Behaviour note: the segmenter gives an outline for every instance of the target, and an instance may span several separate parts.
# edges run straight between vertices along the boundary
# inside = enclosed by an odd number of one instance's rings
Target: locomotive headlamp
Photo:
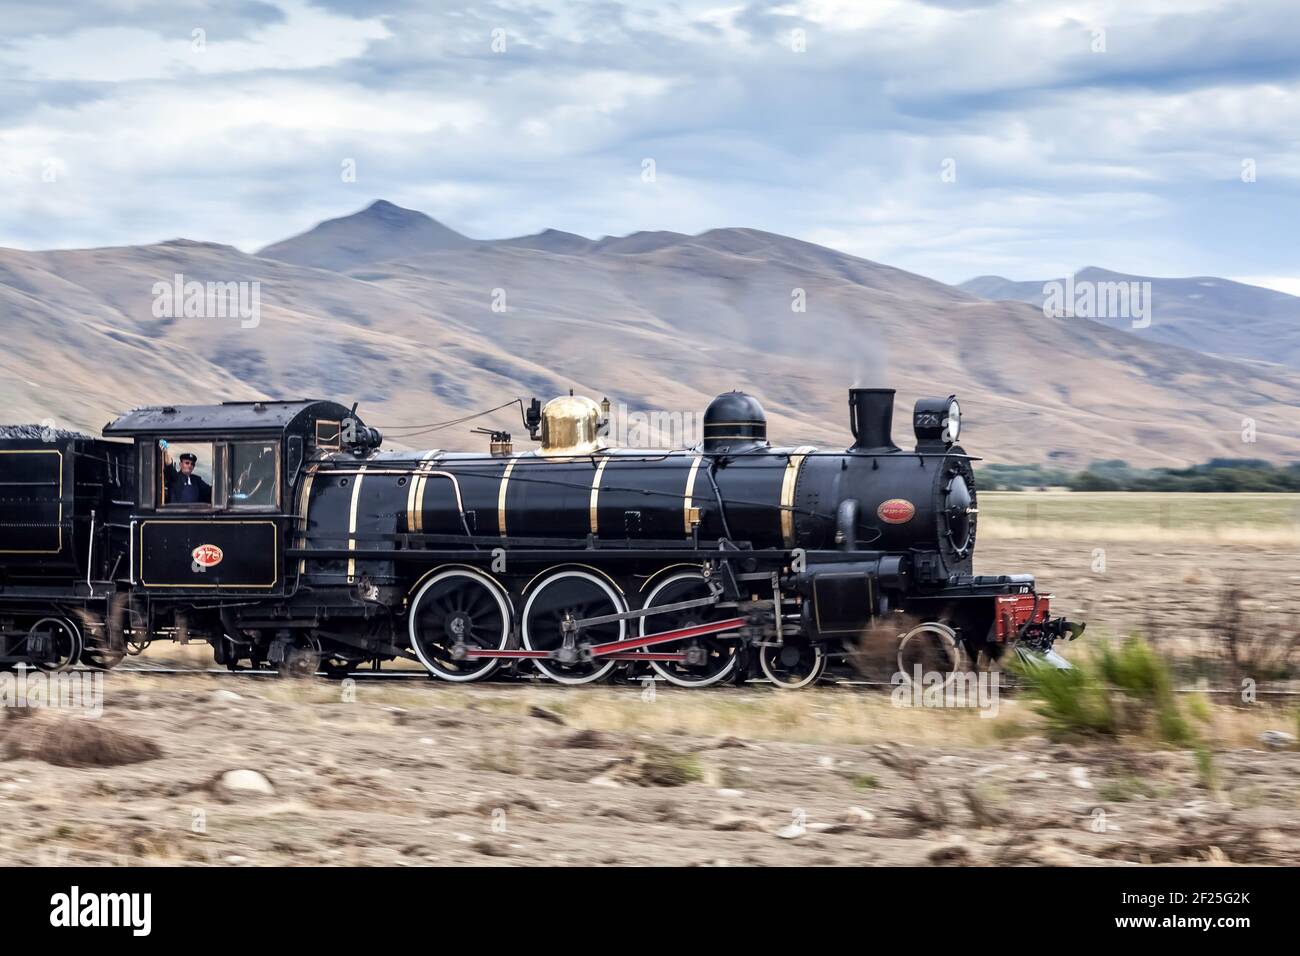
[[[959,437],[961,424],[961,415],[959,402],[954,398],[950,398],[947,411],[947,417],[942,438],[949,443],[956,443]]]
[[[938,399],[920,399],[914,407],[913,424],[918,446],[931,445],[951,445],[957,441],[960,433],[960,406],[955,396],[950,395],[946,398]]]

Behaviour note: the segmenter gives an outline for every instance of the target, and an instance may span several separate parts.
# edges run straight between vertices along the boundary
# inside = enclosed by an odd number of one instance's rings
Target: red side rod
[[[665,654],[662,658],[656,655],[652,658],[649,653],[639,654],[628,654],[644,647],[739,629],[745,624],[745,619],[737,617],[716,622],[710,622],[670,631],[591,646],[590,650],[593,658],[615,656],[621,659],[649,659],[681,660],[685,655],[677,654]],[[518,649],[507,650],[468,648],[465,653],[467,659],[501,658],[508,659],[548,659],[554,656],[554,651]]]
[[[745,624],[745,619],[739,617],[720,621],[701,624],[662,633],[600,644],[591,647],[592,657],[604,657],[658,644],[739,629]]]

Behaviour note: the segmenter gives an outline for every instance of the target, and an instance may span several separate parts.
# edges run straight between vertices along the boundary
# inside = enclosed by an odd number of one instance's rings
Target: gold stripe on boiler
[[[605,468],[609,461],[609,456],[600,459],[594,475],[590,495],[589,511],[590,515],[590,531],[592,535],[598,534],[598,503],[601,479]]]
[[[784,472],[780,504],[781,532],[785,548],[793,548],[795,543],[793,506],[798,474],[806,455],[817,450],[812,446],[800,446],[791,453]]]
[[[349,532],[348,551],[356,551],[356,542],[354,536],[356,531],[359,496],[367,465],[361,465],[355,477],[349,515]],[[355,558],[349,557],[347,565],[347,583],[353,583],[355,579]]]
[[[693,506],[693,493],[697,475],[702,459],[699,455],[693,458],[688,474],[683,499],[683,507],[684,529],[687,536],[692,534],[694,525],[699,519],[699,509]]]
[[[502,538],[507,537],[506,514],[506,506],[508,483],[511,474],[519,458],[510,458],[504,470],[499,488],[498,501],[498,525],[499,533]]]

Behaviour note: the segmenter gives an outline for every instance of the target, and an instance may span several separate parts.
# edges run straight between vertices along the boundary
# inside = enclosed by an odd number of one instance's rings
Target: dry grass
[[[1282,494],[1083,493],[1052,492],[1038,493],[984,492],[980,494],[979,535],[986,540],[1044,540],[1117,541],[1207,545],[1286,546],[1300,543],[1300,495]]]
[[[1001,519],[997,517],[980,517],[979,534],[984,540],[1065,540],[1111,542],[1142,542],[1171,544],[1228,545],[1270,547],[1300,544],[1300,531],[1287,527],[1270,529],[1241,526],[1224,526],[1193,529],[1163,527],[1156,524],[1083,522],[1077,523]]]
[[[697,756],[690,753],[682,753],[661,747],[650,747],[645,750],[635,770],[637,782],[645,786],[660,786],[669,787],[682,786],[702,779],[704,775]]]
[[[816,744],[863,744],[895,742],[921,746],[987,746],[1046,733],[1046,722],[1023,695],[1001,695],[996,716],[985,719],[976,710],[894,707],[888,693],[877,690],[814,689],[792,692],[765,690],[658,691],[653,703],[642,700],[639,689],[585,688],[575,693],[545,688],[504,688],[466,695],[481,709],[523,714],[535,702],[562,714],[572,727],[612,732],[680,734],[701,738],[734,737],[752,740]],[[1284,708],[1263,704],[1244,710],[1202,695],[1182,695],[1203,737],[1218,746],[1259,747],[1258,734],[1269,729],[1296,730],[1297,716]],[[440,706],[456,706],[438,695]]]
[[[358,707],[368,711],[397,708],[415,711],[438,708],[526,718],[536,705],[561,717],[571,729],[615,732],[683,734],[701,738],[733,737],[758,740],[850,744],[897,741],[915,744],[990,743],[1021,736],[1041,726],[1041,720],[1018,700],[1002,694],[996,717],[982,719],[974,709],[930,709],[893,706],[888,689],[821,688],[787,692],[763,688],[688,690],[657,685],[653,700],[644,699],[641,687],[608,685],[573,688],[526,685],[451,686],[435,681],[356,681],[354,703],[346,702],[341,684],[328,680],[285,681],[274,678],[239,680],[202,676],[115,672],[108,677],[105,707],[111,712],[115,690],[151,691],[160,695],[208,697],[219,688],[301,709],[301,720],[318,722],[321,706]]]
[[[217,667],[213,657],[213,648],[205,641],[194,640],[187,644],[182,644],[168,640],[161,640],[152,644],[140,655],[126,657],[125,664],[137,661],[159,666],[171,666],[191,668],[206,668]]]
[[[154,741],[107,727],[97,721],[81,717],[49,716],[40,715],[22,721],[16,725],[9,721],[3,750],[7,759],[32,759],[63,767],[105,767],[129,764],[155,759],[162,756],[162,750]]]
[[[220,688],[294,707],[298,723],[315,727],[332,708],[358,708],[352,726],[389,725],[393,707],[417,713],[432,708],[469,712],[466,721],[473,723],[473,712],[522,718],[556,729],[528,713],[537,705],[563,718],[571,731],[598,731],[628,734],[678,734],[704,740],[731,737],[747,740],[832,745],[895,742],[919,746],[1000,746],[1028,736],[1046,736],[1047,724],[1024,694],[1000,694],[996,716],[984,718],[975,709],[895,707],[888,689],[820,688],[789,692],[761,688],[688,690],[657,687],[652,702],[635,686],[601,686],[574,688],[511,685],[449,686],[435,682],[357,682],[354,702],[346,702],[338,682],[262,680],[232,681],[206,676],[112,674],[105,707],[112,712],[112,688],[148,690],[187,696],[206,696]],[[1269,729],[1298,730],[1296,713],[1263,703],[1247,709],[1235,708],[1218,695],[1184,695],[1189,713],[1203,737],[1218,746],[1258,747],[1257,734]]]
[[[1240,688],[1247,677],[1256,681],[1282,680],[1295,675],[1297,652],[1300,648],[1300,632],[1290,614],[1281,620],[1269,620],[1266,616],[1248,613],[1244,606],[1248,593],[1241,587],[1230,585],[1223,590],[1220,607],[1214,630],[1219,639],[1217,647],[1221,669],[1225,670],[1231,686]]]
[[[512,775],[521,775],[527,772],[526,763],[516,748],[511,745],[497,746],[484,744],[480,746],[477,753],[470,761],[470,765],[473,769]]]
[[[814,744],[859,744],[896,741],[914,744],[991,743],[1012,735],[1007,728],[1025,721],[1036,725],[1039,719],[1015,701],[1002,697],[997,716],[982,719],[974,709],[947,710],[894,707],[889,694],[878,691],[821,689],[786,692],[770,690],[657,690],[653,700],[645,700],[640,689],[605,687],[568,691],[539,688],[501,689],[492,701],[480,699],[493,692],[485,688],[477,705],[496,711],[524,714],[536,703],[561,714],[572,727],[619,733],[677,734],[704,739],[722,737]]]

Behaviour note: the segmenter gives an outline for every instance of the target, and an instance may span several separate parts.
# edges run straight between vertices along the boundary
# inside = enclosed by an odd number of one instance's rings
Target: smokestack
[[[849,393],[850,425],[855,441],[849,451],[856,453],[887,453],[900,451],[891,441],[892,418],[895,390],[884,388],[850,388]]]

